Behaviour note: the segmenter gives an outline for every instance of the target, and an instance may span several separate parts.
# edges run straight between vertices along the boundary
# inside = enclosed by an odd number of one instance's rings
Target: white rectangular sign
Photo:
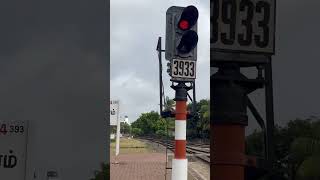
[[[185,80],[194,80],[196,77],[196,61],[191,60],[173,59],[171,63],[171,75],[172,79],[181,79],[182,81]]]
[[[4,121],[0,120],[0,179],[13,180],[25,180],[26,162],[27,141],[28,127],[27,121]]]
[[[111,100],[110,103],[110,124],[111,126],[115,126],[117,125],[117,121],[119,117],[119,100]]]
[[[211,1],[211,37],[210,41],[212,50],[217,51],[226,51],[249,52],[261,53],[274,54],[274,46],[275,42],[274,38],[275,28],[275,0],[215,0]]]

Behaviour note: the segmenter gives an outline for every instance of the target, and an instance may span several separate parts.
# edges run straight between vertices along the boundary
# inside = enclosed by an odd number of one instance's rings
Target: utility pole
[[[120,112],[120,101],[118,101],[118,106],[117,121],[117,126],[116,141],[116,160],[119,154],[120,148],[120,123],[121,125],[119,116]]]

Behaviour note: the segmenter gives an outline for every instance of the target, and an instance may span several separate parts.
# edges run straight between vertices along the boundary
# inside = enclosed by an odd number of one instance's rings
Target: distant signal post
[[[120,101],[118,100],[111,100],[110,103],[110,126],[117,126],[116,135],[116,158],[119,154],[120,144],[120,121],[119,117],[120,105]]]

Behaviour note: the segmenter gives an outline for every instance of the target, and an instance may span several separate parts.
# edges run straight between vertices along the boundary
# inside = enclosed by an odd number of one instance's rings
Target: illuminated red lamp
[[[181,20],[179,24],[179,28],[182,30],[186,30],[189,29],[189,22],[186,20]]]

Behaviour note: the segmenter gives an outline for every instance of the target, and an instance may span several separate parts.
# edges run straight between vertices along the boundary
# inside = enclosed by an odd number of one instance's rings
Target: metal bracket
[[[215,67],[221,69],[227,67],[236,66],[240,68],[245,67],[257,67],[258,71],[256,79],[249,79],[239,73],[237,76],[230,75],[230,70],[225,73],[217,73],[213,76],[211,76],[211,87],[216,88],[217,84],[215,83],[225,83],[227,82],[232,83],[238,86],[243,86],[247,88],[247,92],[248,94],[254,91],[259,88],[265,88],[266,118],[265,122],[257,110],[254,106],[251,100],[246,96],[246,105],[250,110],[263,131],[264,135],[264,143],[265,141],[264,153],[266,161],[266,166],[270,170],[272,170],[274,159],[273,135],[274,125],[273,98],[272,73],[271,56],[250,54],[223,53],[218,53],[214,52],[211,58],[211,67]],[[210,96],[213,97],[211,103],[215,104],[214,100],[215,102],[214,94]],[[227,114],[230,116],[231,113]],[[217,107],[214,108],[217,110]],[[237,107],[240,105],[236,105]]]

